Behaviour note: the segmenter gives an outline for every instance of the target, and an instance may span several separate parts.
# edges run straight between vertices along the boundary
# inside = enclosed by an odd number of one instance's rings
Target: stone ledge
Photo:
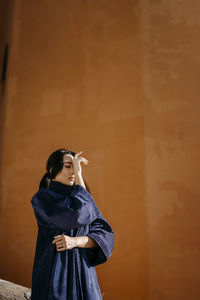
[[[17,284],[15,284],[11,282],[3,280],[0,279],[0,300],[30,300],[31,298],[31,289],[27,288]]]

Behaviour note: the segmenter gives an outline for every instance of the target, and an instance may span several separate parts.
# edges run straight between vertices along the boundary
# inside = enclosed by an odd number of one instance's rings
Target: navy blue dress
[[[49,187],[39,189],[36,194],[32,197],[31,201],[37,221],[38,227],[38,231],[35,255],[32,276],[32,300],[101,300],[102,298],[97,278],[95,267],[97,265],[106,262],[111,255],[113,248],[114,233],[111,227],[107,221],[102,215],[98,209],[92,196],[86,189],[79,185],[75,185],[72,187],[56,181],[51,181]],[[75,248],[58,252],[55,245],[52,243],[54,236],[64,234],[70,236],[88,236],[95,240],[98,246],[93,248]]]

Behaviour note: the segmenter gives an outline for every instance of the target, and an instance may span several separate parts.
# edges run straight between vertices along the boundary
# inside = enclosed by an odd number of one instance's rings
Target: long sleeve
[[[90,224],[100,214],[92,197],[86,189],[79,185],[75,185],[72,190],[70,194],[64,197],[45,188],[40,189],[33,197],[31,201],[37,220],[39,225],[46,227],[54,228],[58,228],[66,230],[73,229],[86,225]]]
[[[91,248],[89,249],[88,254],[90,262],[90,265],[93,266],[106,262],[111,255],[112,254],[114,238],[114,233],[111,227],[104,217],[101,215],[102,216],[98,218],[93,221],[90,225],[89,233],[86,235],[88,236],[95,240],[98,245],[97,247]]]

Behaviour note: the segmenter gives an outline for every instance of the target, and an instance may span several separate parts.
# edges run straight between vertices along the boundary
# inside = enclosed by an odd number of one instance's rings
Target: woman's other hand
[[[56,236],[55,236],[53,241],[52,243],[56,245],[56,250],[58,251],[62,251],[71,249],[75,247],[76,247],[76,241],[74,237],[72,237],[65,235],[58,235]]]
[[[97,247],[98,245],[93,239],[87,236],[76,237],[72,237],[65,235],[59,235],[54,237],[53,244],[56,244],[56,250],[59,251],[69,250],[75,248],[75,247],[82,248],[90,248]]]

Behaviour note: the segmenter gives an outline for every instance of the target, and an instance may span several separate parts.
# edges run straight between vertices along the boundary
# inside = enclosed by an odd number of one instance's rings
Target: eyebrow
[[[62,163],[68,163],[72,164],[73,163],[69,161],[65,161]]]

